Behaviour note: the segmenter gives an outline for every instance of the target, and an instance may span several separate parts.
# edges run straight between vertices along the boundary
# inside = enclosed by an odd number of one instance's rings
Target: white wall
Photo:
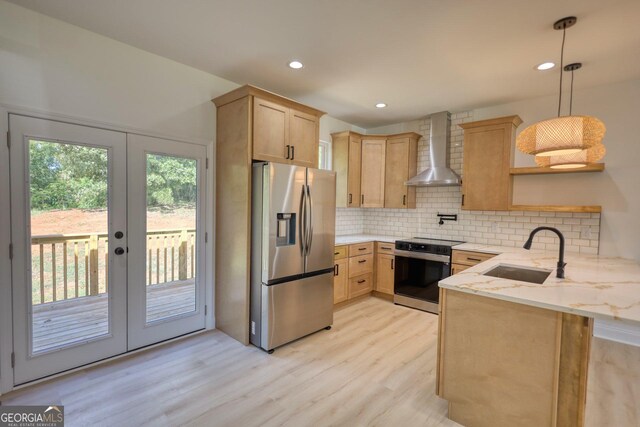
[[[361,133],[365,133],[367,131],[365,129],[351,124],[335,118],[328,115],[323,115],[320,120],[320,140],[322,141],[331,142],[331,133],[339,132],[347,130],[353,131]]]
[[[574,91],[573,113],[596,116],[605,123],[607,131],[603,141],[608,151],[603,161],[606,165],[605,172],[599,173],[516,177],[514,187],[514,204],[537,204],[602,205],[600,248],[600,254],[633,258],[640,261],[640,80],[635,80]],[[477,109],[473,111],[474,120],[517,114],[524,120],[518,131],[535,122],[553,116],[557,107],[557,97],[550,96]],[[533,158],[516,150],[515,166],[534,165]]]

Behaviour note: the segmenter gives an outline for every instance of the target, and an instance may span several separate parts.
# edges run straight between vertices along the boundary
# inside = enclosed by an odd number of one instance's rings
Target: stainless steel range
[[[452,247],[465,242],[417,237],[395,242],[394,303],[438,314],[439,294],[438,282],[451,275],[451,261]]]

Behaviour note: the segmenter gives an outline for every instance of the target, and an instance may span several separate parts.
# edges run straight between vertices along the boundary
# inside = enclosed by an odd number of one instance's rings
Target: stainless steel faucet
[[[565,242],[563,234],[556,228],[552,227],[541,226],[536,228],[532,230],[528,239],[522,247],[528,250],[531,248],[533,238],[537,232],[545,230],[551,231],[558,235],[560,241],[559,252],[559,259],[557,265],[557,271],[556,278],[564,278],[564,267],[567,265],[564,261],[564,246]]]

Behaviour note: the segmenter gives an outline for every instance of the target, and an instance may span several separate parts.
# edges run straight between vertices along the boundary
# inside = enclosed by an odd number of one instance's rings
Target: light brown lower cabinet
[[[373,273],[367,273],[360,275],[356,276],[349,279],[349,299],[368,294],[373,290]]]
[[[451,274],[454,275],[471,267],[467,265],[457,264],[452,264],[451,267]]]
[[[334,304],[336,304],[347,300],[349,288],[348,287],[348,258],[335,260],[334,271]]]
[[[536,426],[583,426],[589,351],[592,333],[592,319],[584,317],[441,288],[440,305],[436,394],[449,401],[449,418],[467,427]]]
[[[386,254],[376,254],[376,285],[375,290],[378,292],[390,295],[394,295],[394,278],[395,256]]]

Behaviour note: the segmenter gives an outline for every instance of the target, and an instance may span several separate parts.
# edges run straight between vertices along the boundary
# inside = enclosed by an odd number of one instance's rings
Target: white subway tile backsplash
[[[416,192],[416,209],[379,209],[337,208],[336,234],[340,235],[361,233],[396,236],[425,236],[446,239],[463,240],[467,242],[515,247],[522,246],[528,237],[531,230],[539,226],[554,226],[566,235],[566,251],[593,254],[598,254],[600,225],[600,213],[537,212],[533,211],[461,211],[461,187],[417,187]],[[472,111],[452,114],[450,167],[461,175],[463,134],[457,123],[473,121]],[[422,171],[429,166],[429,120],[425,119],[418,128],[425,137],[421,138],[418,144],[418,170]],[[556,251],[558,247],[557,236],[549,231],[535,235],[533,247]],[[458,221],[447,221],[442,227],[438,223],[437,213],[458,214]],[[583,228],[590,228],[590,239],[583,239],[581,234]]]

